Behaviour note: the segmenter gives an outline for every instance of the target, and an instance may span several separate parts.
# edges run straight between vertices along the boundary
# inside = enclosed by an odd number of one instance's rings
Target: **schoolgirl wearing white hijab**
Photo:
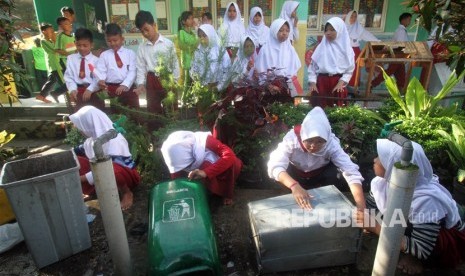
[[[311,209],[310,199],[311,197],[305,189],[313,188],[328,184],[335,184],[341,190],[347,183],[353,195],[358,209],[363,210],[365,207],[365,200],[362,187],[363,178],[359,171],[359,167],[351,161],[347,153],[344,152],[340,145],[339,139],[332,133],[330,124],[323,109],[319,107],[314,107],[307,115],[300,126],[296,126],[286,134],[283,140],[271,154],[268,163],[268,175],[291,190],[296,202],[303,208]],[[341,170],[345,181],[337,180],[337,167]]]
[[[87,138],[82,145],[74,149],[78,157],[80,167],[79,171],[83,193],[88,196],[95,194],[94,180],[92,172],[90,168],[89,160],[95,158],[95,154],[93,148],[93,144],[96,139],[109,130],[113,128],[113,123],[105,113],[95,107],[88,105],[81,108],[75,113],[69,116],[70,120],[79,131]],[[112,139],[103,145],[103,150],[104,154],[110,156],[112,159],[115,176],[118,189],[121,194],[121,206],[123,210],[128,209],[133,203],[133,195],[131,190],[139,184],[140,180],[140,176],[135,168],[135,164],[130,153],[127,140],[119,133],[116,138]]]
[[[297,71],[301,68],[301,63],[296,51],[289,41],[289,23],[283,19],[279,18],[274,20],[270,28],[270,34],[268,42],[262,47],[257,57],[255,65],[256,70],[260,77],[261,78],[265,78],[268,70],[277,69],[273,72],[277,75],[288,77],[290,78],[297,75]]]
[[[242,167],[242,163],[230,148],[213,137],[210,132],[175,131],[169,135],[163,143],[161,150],[164,160],[171,174],[171,179],[186,176],[190,179],[203,179],[208,189],[213,193],[219,196],[223,197],[225,206],[232,203],[234,185]]]
[[[259,7],[253,7],[250,11],[249,23],[246,30],[246,34],[252,37],[253,41],[256,46],[258,54],[261,47],[267,42],[269,38],[270,28],[265,25],[264,17],[262,9]]]
[[[222,46],[226,47],[231,59],[234,59],[236,53],[239,47],[241,37],[245,32],[245,28],[243,23],[241,19],[241,13],[238,4],[234,2],[229,2],[223,18],[223,22],[218,30],[218,34],[223,45]]]
[[[311,102],[312,106],[319,106],[323,107],[336,105],[341,106],[345,105],[343,99],[347,98],[348,92],[346,86],[350,80],[355,67],[354,58],[354,52],[351,46],[348,32],[343,20],[337,16],[329,19],[325,25],[324,37],[321,42],[316,48],[311,58],[311,62],[308,68],[308,77],[311,96]],[[315,96],[324,97],[335,97],[341,99],[336,101],[331,99],[315,98]]]
[[[358,15],[357,11],[353,10],[346,15],[345,19],[345,23],[349,34],[351,45],[354,51],[355,57],[354,55],[355,67],[354,72],[350,80],[348,85],[354,86],[355,82],[355,73],[357,69],[357,65],[356,61],[361,51],[360,48],[360,41],[381,41],[364,28],[358,21]]]
[[[412,163],[418,166],[419,171],[408,218],[408,223],[401,245],[401,251],[404,253],[399,261],[400,267],[406,272],[413,274],[421,273],[422,267],[419,261],[437,261],[445,267],[455,267],[465,256],[463,249],[465,245],[465,238],[464,225],[460,217],[457,204],[452,198],[450,193],[439,183],[438,178],[433,172],[431,165],[422,148],[419,144],[413,142],[413,152]],[[367,199],[367,208],[375,208],[383,214],[386,209],[392,170],[395,163],[400,161],[402,147],[386,139],[377,139],[377,145],[378,157],[374,159],[373,167],[376,176],[371,183],[371,192]],[[379,235],[381,227],[378,223],[375,227],[366,227],[364,228]],[[359,211],[356,220],[361,223],[367,213]]]
[[[232,66],[230,71],[233,75],[233,83],[237,83],[245,80],[247,84],[249,80],[253,80],[255,75],[254,76],[255,68],[255,61],[257,57],[256,49],[253,38],[248,35],[244,35],[241,40],[241,45],[237,56]]]
[[[298,7],[300,3],[297,1],[286,1],[284,3],[279,17],[289,22],[290,26],[290,32],[289,36],[291,43],[298,40],[299,38],[299,31],[297,26],[298,22],[298,18],[296,12]]]
[[[203,24],[198,28],[199,45],[195,52],[191,65],[190,74],[193,80],[200,81],[204,86],[208,85],[212,87],[216,87],[218,90],[222,90],[225,80],[225,76],[231,64],[231,60],[224,50],[219,47],[219,39],[212,25],[208,24]]]

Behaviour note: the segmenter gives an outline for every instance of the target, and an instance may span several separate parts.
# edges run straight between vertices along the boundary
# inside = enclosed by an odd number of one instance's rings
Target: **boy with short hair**
[[[72,24],[72,32],[75,33],[77,29],[81,28],[85,28],[85,26],[76,20],[75,14],[74,10],[71,7],[65,6],[60,9],[62,16],[69,19],[71,24]]]
[[[124,40],[120,26],[114,23],[106,24],[105,31],[105,38],[109,49],[100,54],[96,67],[97,74],[94,83],[90,85],[88,89],[91,91],[95,91],[99,88],[108,90],[108,95],[112,98],[117,97],[119,102],[123,105],[132,108],[138,108],[140,107],[138,95],[133,91],[134,89],[133,85],[136,78],[136,54],[131,50],[124,47],[123,48]],[[117,110],[112,106],[112,113]]]
[[[91,51],[93,46],[93,36],[91,31],[87,29],[81,28],[76,31],[75,35],[77,52],[68,56],[64,78],[72,101],[76,102],[76,110],[78,110],[85,105],[92,105],[102,110],[104,109],[105,105],[104,100],[99,98],[97,91],[91,91],[87,89],[90,84],[94,82],[94,69],[98,59]]]
[[[173,75],[176,82],[180,76],[180,70],[178,61],[173,42],[158,33],[154,19],[151,13],[146,11],[141,10],[136,15],[135,21],[136,27],[140,30],[146,41],[139,45],[137,56],[137,76],[136,81],[137,87],[134,91],[139,95],[146,91],[147,105],[148,112],[159,114],[163,114],[162,100],[166,97],[167,93],[163,87],[160,78],[156,75],[155,68],[162,67],[167,68]],[[158,122],[149,122],[149,130],[155,130],[160,126]]]
[[[47,103],[51,102],[46,98],[50,93],[58,104],[58,95],[65,93],[67,90],[66,86],[64,82],[63,73],[64,71],[59,61],[59,56],[55,49],[55,43],[56,39],[55,32],[52,25],[48,23],[42,23],[40,28],[44,39],[41,40],[41,45],[45,52],[47,57],[48,65],[50,72],[48,76],[47,80],[41,89],[40,94],[36,96],[36,99]],[[59,84],[59,88],[54,91],[53,90],[56,84]]]
[[[66,69],[67,56],[74,53],[76,50],[75,39],[72,32],[72,24],[70,20],[64,17],[57,18],[57,25],[61,28],[62,32],[58,33],[55,45],[56,52],[60,55],[60,63],[63,68]]]

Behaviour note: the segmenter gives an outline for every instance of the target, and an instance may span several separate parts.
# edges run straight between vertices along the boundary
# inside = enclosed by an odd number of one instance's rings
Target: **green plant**
[[[452,135],[442,130],[436,130],[442,137],[446,139],[446,142],[448,146],[447,152],[452,162],[458,169],[457,174],[457,178],[458,182],[465,184],[465,129],[463,125],[459,123],[457,124],[452,124]]]
[[[7,88],[14,79],[20,80],[16,85],[26,87],[30,92],[32,89],[29,81],[31,78],[26,74],[26,70],[14,62],[14,58],[16,54],[15,49],[17,46],[17,41],[23,42],[20,34],[16,31],[12,13],[15,8],[15,0],[0,0],[0,94],[7,95],[10,107],[14,100],[19,100],[18,98],[11,88]],[[3,106],[1,102],[0,106]]]
[[[461,74],[465,69],[465,40],[463,39],[465,36],[465,2],[462,0],[411,0],[407,2],[407,6],[412,7],[414,12],[419,15],[420,23],[428,32],[431,32],[434,26],[438,26],[436,35],[436,40],[444,44],[449,52],[446,63],[452,70],[456,70],[457,74]],[[444,32],[441,30],[447,30]]]
[[[451,125],[459,121],[465,120],[464,117],[455,115],[451,117],[430,117],[408,118],[403,117],[393,118],[393,120],[403,120],[402,124],[396,126],[394,130],[407,138],[420,144],[423,148],[434,169],[435,173],[439,175],[443,184],[451,183],[452,178],[450,177],[452,164],[447,154],[447,144],[446,139],[441,136],[436,130],[442,130],[446,132],[451,132]]]
[[[340,139],[340,143],[342,147],[354,161],[358,161],[363,156],[371,156],[374,152],[376,139],[379,134],[380,130],[385,122],[377,113],[357,105],[351,105],[344,107],[335,107],[327,108],[325,111],[331,124],[334,134]]]
[[[402,96],[393,77],[388,76],[385,71],[381,68],[385,81],[386,86],[391,96],[402,109],[406,118],[417,118],[427,116],[434,116],[438,117],[445,116],[450,116],[456,113],[457,106],[453,106],[444,109],[438,106],[438,104],[443,98],[449,94],[455,86],[465,75],[465,70],[460,76],[456,76],[455,71],[451,73],[446,83],[436,96],[429,95],[418,80],[414,77],[409,82],[405,96]]]
[[[15,136],[15,134],[10,133],[6,133],[8,132],[4,130],[0,132],[0,167],[2,166],[5,161],[9,156],[9,151],[5,151],[3,148],[3,146],[10,142]]]

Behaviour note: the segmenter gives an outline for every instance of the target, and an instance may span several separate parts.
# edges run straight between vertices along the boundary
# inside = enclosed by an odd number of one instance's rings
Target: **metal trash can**
[[[0,187],[4,189],[15,214],[29,250],[37,266],[41,268],[89,248],[91,243],[84,205],[79,175],[79,164],[73,150],[10,162],[5,164],[0,175]]]
[[[205,275],[220,275],[221,271],[216,242],[213,230],[205,188],[203,184],[185,179],[177,179],[160,183],[154,186],[150,192],[149,209],[149,234],[148,239],[149,275],[182,275],[186,274]]]
[[[258,269],[262,272],[275,272],[296,270],[352,264],[356,262],[357,254],[360,250],[361,242],[361,229],[352,225],[351,216],[354,206],[335,186],[331,185],[309,190],[314,197],[311,200],[313,210],[303,210],[297,204],[291,194],[255,201],[248,204],[249,217],[257,255]]]

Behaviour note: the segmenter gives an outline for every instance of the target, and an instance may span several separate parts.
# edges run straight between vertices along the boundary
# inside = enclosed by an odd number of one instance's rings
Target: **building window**
[[[169,21],[170,13],[168,5],[169,5],[169,1],[161,0],[156,0],[155,3],[156,17],[158,28],[158,29],[161,33],[168,34],[170,31]]]
[[[310,32],[314,32],[318,33],[323,31],[325,22],[330,18],[336,16],[343,18],[351,10],[358,10],[358,20],[367,30],[376,32],[377,31],[383,31],[385,23],[387,7],[387,0],[308,0],[308,13],[307,30]]]
[[[107,0],[108,5],[107,9],[109,17],[110,22],[118,24],[122,29],[124,33],[137,33],[141,31],[135,26],[135,17],[140,8],[139,4],[139,0]],[[153,3],[155,4],[156,13],[155,15],[158,28],[159,32],[167,35],[170,31],[170,20],[169,1],[161,0],[157,0]]]

